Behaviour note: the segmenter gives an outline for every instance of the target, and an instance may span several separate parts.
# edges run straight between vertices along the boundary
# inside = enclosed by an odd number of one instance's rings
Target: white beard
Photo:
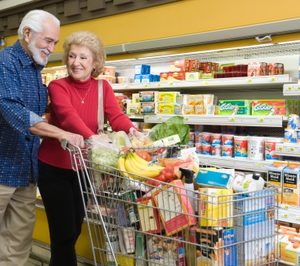
[[[47,54],[47,50],[45,49],[41,49],[37,48],[35,44],[35,40],[32,40],[28,46],[28,48],[31,52],[34,60],[37,64],[44,66],[48,63],[48,55],[44,60],[40,55],[42,51],[45,51]]]

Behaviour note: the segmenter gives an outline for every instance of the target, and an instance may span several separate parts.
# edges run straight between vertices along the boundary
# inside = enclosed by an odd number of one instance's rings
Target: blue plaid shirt
[[[32,124],[41,120],[40,116],[45,112],[47,101],[47,91],[42,82],[41,75],[41,71],[42,67],[35,64],[29,55],[25,53],[18,40],[14,45],[5,49],[0,52],[0,184],[15,187],[22,187],[26,186],[31,182],[36,182],[38,175],[38,161],[37,156],[40,139],[29,132],[29,129]]]

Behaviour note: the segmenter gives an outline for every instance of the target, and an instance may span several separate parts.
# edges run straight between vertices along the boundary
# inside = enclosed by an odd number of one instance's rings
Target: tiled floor
[[[36,260],[30,258],[26,264],[25,266],[47,266],[48,264],[43,263]]]

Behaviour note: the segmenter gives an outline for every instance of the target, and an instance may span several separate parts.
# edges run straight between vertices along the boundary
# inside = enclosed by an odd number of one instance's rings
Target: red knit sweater
[[[84,82],[78,82],[69,77],[50,82],[48,90],[51,101],[51,109],[49,123],[68,131],[82,135],[86,139],[97,133],[98,126],[98,119],[97,115],[98,105],[98,81],[92,78]],[[107,81],[103,80],[103,90],[104,114],[114,131],[118,131],[123,130],[127,132],[133,125],[129,118],[122,112],[118,104],[113,91],[110,85]],[[39,152],[39,160],[50,165],[67,169],[71,169],[70,157],[69,152],[62,149],[59,142],[55,139],[45,138],[42,142]],[[84,98],[84,104],[80,103]]]

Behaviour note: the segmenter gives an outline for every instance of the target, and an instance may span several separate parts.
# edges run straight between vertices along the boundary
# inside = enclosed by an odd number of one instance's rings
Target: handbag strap
[[[104,116],[103,99],[103,84],[102,80],[98,80],[98,128],[97,133],[102,133],[104,128]]]

